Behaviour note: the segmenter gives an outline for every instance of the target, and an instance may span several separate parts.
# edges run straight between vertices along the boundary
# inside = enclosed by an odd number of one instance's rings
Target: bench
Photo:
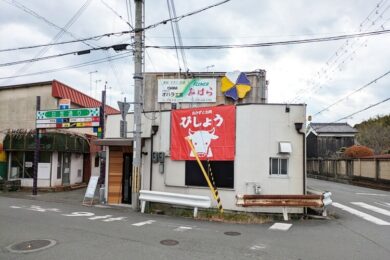
[[[141,190],[140,193],[139,199],[141,202],[141,212],[144,213],[145,209],[145,205],[147,201],[150,202],[164,203],[169,204],[185,206],[192,207],[194,208],[194,213],[193,215],[196,219],[198,211],[198,208],[211,208],[211,199],[207,196],[192,195],[173,193],[164,192],[156,191]]]

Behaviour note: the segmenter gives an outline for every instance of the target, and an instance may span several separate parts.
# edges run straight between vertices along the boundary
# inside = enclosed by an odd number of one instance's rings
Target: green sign
[[[62,118],[85,117],[90,117],[99,116],[100,114],[100,109],[98,108],[82,108],[78,109],[73,109],[55,110],[37,111],[36,118],[37,119],[43,119]]]

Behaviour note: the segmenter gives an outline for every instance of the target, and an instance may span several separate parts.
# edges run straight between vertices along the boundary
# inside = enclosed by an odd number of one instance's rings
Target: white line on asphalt
[[[289,230],[289,229],[292,225],[293,224],[281,223],[276,223],[273,225],[268,229],[275,230],[280,230],[285,231]]]
[[[149,220],[147,221],[142,222],[131,224],[134,226],[139,226],[137,227],[142,226],[147,224],[151,224],[155,222],[155,220]]]
[[[374,206],[361,202],[350,202],[353,204],[373,211],[387,216],[390,216],[390,211]]]
[[[334,202],[333,201],[332,206],[339,208],[352,214],[362,218],[370,222],[374,223],[378,225],[390,225],[390,223],[375,217],[365,213],[352,208],[336,202]]]
[[[180,226],[175,229],[173,230],[175,231],[182,232],[187,231],[192,229],[192,227],[184,226]]]
[[[356,193],[354,194],[360,195],[375,196],[381,196],[385,197],[390,196],[390,195],[386,194],[382,194],[368,193]]]
[[[254,245],[250,247],[250,250],[259,250],[264,249],[267,247],[263,244],[258,244],[260,245]]]
[[[10,208],[18,209],[23,207],[17,206],[10,206]]]

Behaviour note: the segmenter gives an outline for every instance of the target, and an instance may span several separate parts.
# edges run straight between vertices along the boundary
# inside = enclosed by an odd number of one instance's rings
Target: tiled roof
[[[357,133],[358,131],[346,123],[310,123],[310,127],[317,133]]]
[[[83,93],[56,80],[52,80],[52,96],[58,98],[66,99],[70,99],[72,103],[76,104],[82,107],[97,107],[101,105],[101,102]],[[107,105],[105,107],[105,113],[108,114],[117,114],[121,112]]]

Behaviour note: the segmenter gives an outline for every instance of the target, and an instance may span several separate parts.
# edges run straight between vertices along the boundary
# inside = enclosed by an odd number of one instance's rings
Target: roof
[[[70,99],[72,103],[76,104],[82,107],[97,107],[101,105],[101,102],[83,93],[56,80],[52,80],[52,96],[54,97],[66,99]],[[106,105],[105,108],[105,113],[108,114],[116,114],[120,113],[120,111],[115,109],[110,106]]]
[[[0,90],[10,89],[23,88],[42,86],[47,86],[51,85],[52,89],[52,96],[56,98],[65,99],[70,99],[72,103],[73,103],[82,107],[97,107],[101,106],[101,102],[73,88],[63,83],[56,80],[48,81],[30,83],[13,85],[4,86],[0,86]],[[110,106],[106,105],[105,108],[105,114],[119,114],[120,111]]]
[[[309,127],[311,127],[317,134],[332,133],[350,134],[354,134],[358,132],[357,130],[352,127],[347,123],[310,123]]]

